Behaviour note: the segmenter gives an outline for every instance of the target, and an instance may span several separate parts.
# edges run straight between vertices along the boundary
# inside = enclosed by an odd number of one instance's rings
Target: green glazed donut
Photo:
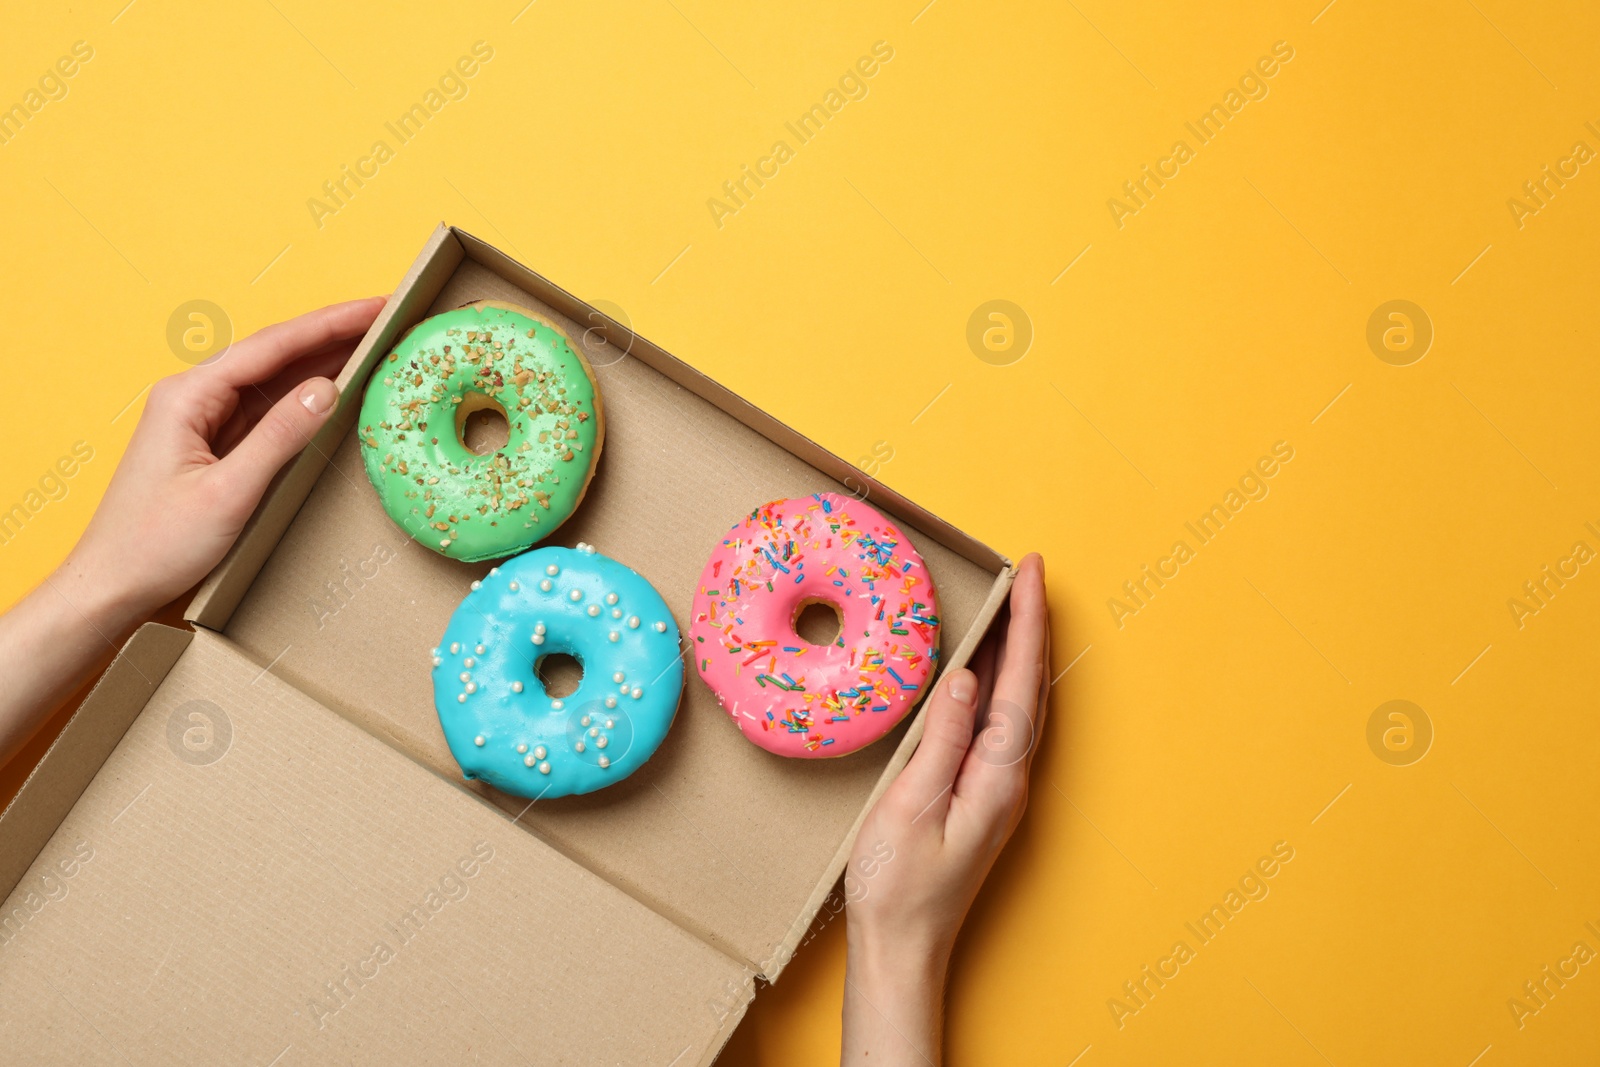
[[[476,561],[513,555],[548,537],[577,509],[595,469],[604,439],[602,403],[591,367],[562,330],[535,312],[498,302],[482,301],[428,318],[411,329],[374,371],[364,395],[359,430],[365,469],[387,513],[413,540],[452,559]],[[471,413],[498,408],[509,426],[509,438],[499,449],[479,455],[464,444],[463,429]]]

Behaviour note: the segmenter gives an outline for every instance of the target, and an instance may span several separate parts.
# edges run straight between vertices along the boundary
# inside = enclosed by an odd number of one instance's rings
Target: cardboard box
[[[710,1063],[745,1012],[757,974],[775,980],[839,877],[861,819],[918,742],[920,714],[865,750],[835,760],[783,760],[745,741],[692,669],[674,727],[651,761],[626,781],[591,795],[533,803],[460,778],[434,713],[428,652],[473,580],[490,566],[452,561],[414,544],[386,518],[364,474],[353,428],[369,371],[418,320],[480,298],[510,301],[554,316],[584,346],[605,394],[606,448],[587,498],[554,542],[589,541],[650,579],[685,626],[705,556],[735,520],[763,501],[824,491],[860,494],[904,524],[935,578],[944,621],[942,663],[962,665],[998,613],[1015,571],[1005,558],[904,499],[477,238],[441,225],[341,374],[339,412],[275,484],[236,545],[189,607],[194,633],[149,624],[134,636],[0,820],[0,1041],[20,1062],[201,1063],[417,1062]]]

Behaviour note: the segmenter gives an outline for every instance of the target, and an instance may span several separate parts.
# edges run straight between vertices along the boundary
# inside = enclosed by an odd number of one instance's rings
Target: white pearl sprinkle
[[[653,628],[659,633],[665,633],[668,625],[663,621],[658,621],[653,624]]]
[[[542,635],[547,632],[547,626],[541,622],[536,624],[535,628],[535,632]]]
[[[629,692],[629,686],[625,683],[619,687],[619,692],[625,695]]]
[[[499,572],[499,567],[492,567],[489,572],[489,576],[496,576]]]
[[[608,718],[604,724],[607,729],[614,728],[615,724],[614,720]]]
[[[519,680],[513,682],[511,686],[513,692],[520,693],[524,691],[524,684]]]
[[[451,654],[458,654],[460,650],[460,646],[459,642],[452,642],[449,648]]]
[[[457,696],[458,703],[465,704],[467,697],[467,693],[462,693]]]
[[[605,736],[600,736],[596,742],[596,747],[604,749],[608,744],[608,738]]]
[[[436,654],[432,656],[432,664],[436,667],[442,664],[442,658]]]
[[[524,756],[524,764],[528,767],[532,767],[535,765],[536,761],[532,755]]]
[[[533,753],[535,757],[542,760],[547,756],[547,749],[541,745],[535,748]]]
[[[551,768],[549,762],[541,762],[539,765],[539,770],[541,774],[549,774]]]
[[[553,577],[559,574],[560,568],[555,564],[553,563],[546,566],[546,574]]]
[[[576,603],[582,599],[583,595],[582,591],[579,589],[574,589],[569,592],[569,599]]]
[[[640,624],[640,620],[638,616],[630,616],[627,621],[627,626],[631,629],[637,629]]]
[[[476,692],[477,686],[475,682],[468,681],[465,686],[466,692],[470,694]]]
[[[463,662],[463,666],[470,668],[476,665],[476,660],[472,657],[466,657]]]
[[[536,645],[542,645],[545,641],[545,635],[538,633],[536,633],[531,636],[531,642]]]
[[[612,709],[617,706],[617,697],[608,694],[604,701],[605,707]]]
[[[585,714],[580,720],[580,724],[584,726],[590,725],[591,721],[591,717]]]
[[[470,672],[464,671],[458,675],[460,681],[464,683],[471,680]]]
[[[614,592],[606,594],[605,601],[608,605],[615,605],[618,601],[618,595]]]
[[[523,754],[528,751],[528,747],[526,743],[519,743],[516,747],[517,754]]]
[[[580,740],[581,741],[576,742],[574,747],[576,752],[581,753],[586,750],[586,746],[584,742]]]
[[[619,670],[613,673],[613,683],[622,683],[625,679],[625,673]]]
[[[598,762],[599,766],[603,769],[608,768],[610,765],[609,757],[601,756]]]
[[[511,581],[508,586],[509,590],[513,592],[519,591],[520,587],[519,583],[515,581]]]
[[[601,610],[599,605],[590,605],[587,609],[587,614],[591,617],[598,617]]]
[[[475,647],[475,651],[477,655],[482,655],[486,653],[486,645],[480,644]]]
[[[552,710],[562,710],[564,707],[564,702],[560,699],[553,699],[551,702],[551,706]]]
[[[620,608],[613,608],[610,614],[613,619],[618,619],[622,618],[622,612]]]
[[[481,581],[475,580],[470,583],[470,589],[473,591],[477,591],[481,589]]]
[[[642,688],[638,687],[634,687],[631,691],[631,698],[638,700],[642,695]]]
[[[576,545],[576,550],[583,551],[587,546],[586,542],[580,541]]]
[[[539,584],[541,591],[548,592],[553,588],[553,583],[547,578],[541,580]]]
[[[608,640],[612,643],[617,643],[620,639],[620,632],[613,630],[608,633]]]
[[[598,737],[598,729],[591,727],[588,732],[589,737]]]
[[[474,744],[479,747],[483,747],[486,743],[486,738],[481,734],[474,737]]]

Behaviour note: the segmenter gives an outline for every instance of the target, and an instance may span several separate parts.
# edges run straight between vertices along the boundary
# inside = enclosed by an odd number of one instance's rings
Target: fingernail
[[[959,670],[951,675],[948,687],[949,695],[955,700],[963,704],[972,704],[975,694],[975,681],[973,676],[969,671]]]
[[[307,382],[302,386],[299,396],[301,402],[312,415],[323,415],[331,409],[337,398],[337,391],[333,383],[325,378],[316,378]]]

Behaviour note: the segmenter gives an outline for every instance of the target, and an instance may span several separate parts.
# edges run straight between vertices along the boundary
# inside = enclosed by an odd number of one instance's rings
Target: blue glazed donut
[[[538,800],[589,793],[626,778],[648,760],[665,737],[679,704],[684,674],[678,627],[655,587],[629,568],[581,543],[578,548],[544,547],[513,557],[476,582],[451,619],[433,657],[434,699],[445,737],[466,778],[483,780],[506,792]],[[550,698],[534,668],[543,655],[563,653],[581,662],[584,676],[577,690],[564,698]]]

